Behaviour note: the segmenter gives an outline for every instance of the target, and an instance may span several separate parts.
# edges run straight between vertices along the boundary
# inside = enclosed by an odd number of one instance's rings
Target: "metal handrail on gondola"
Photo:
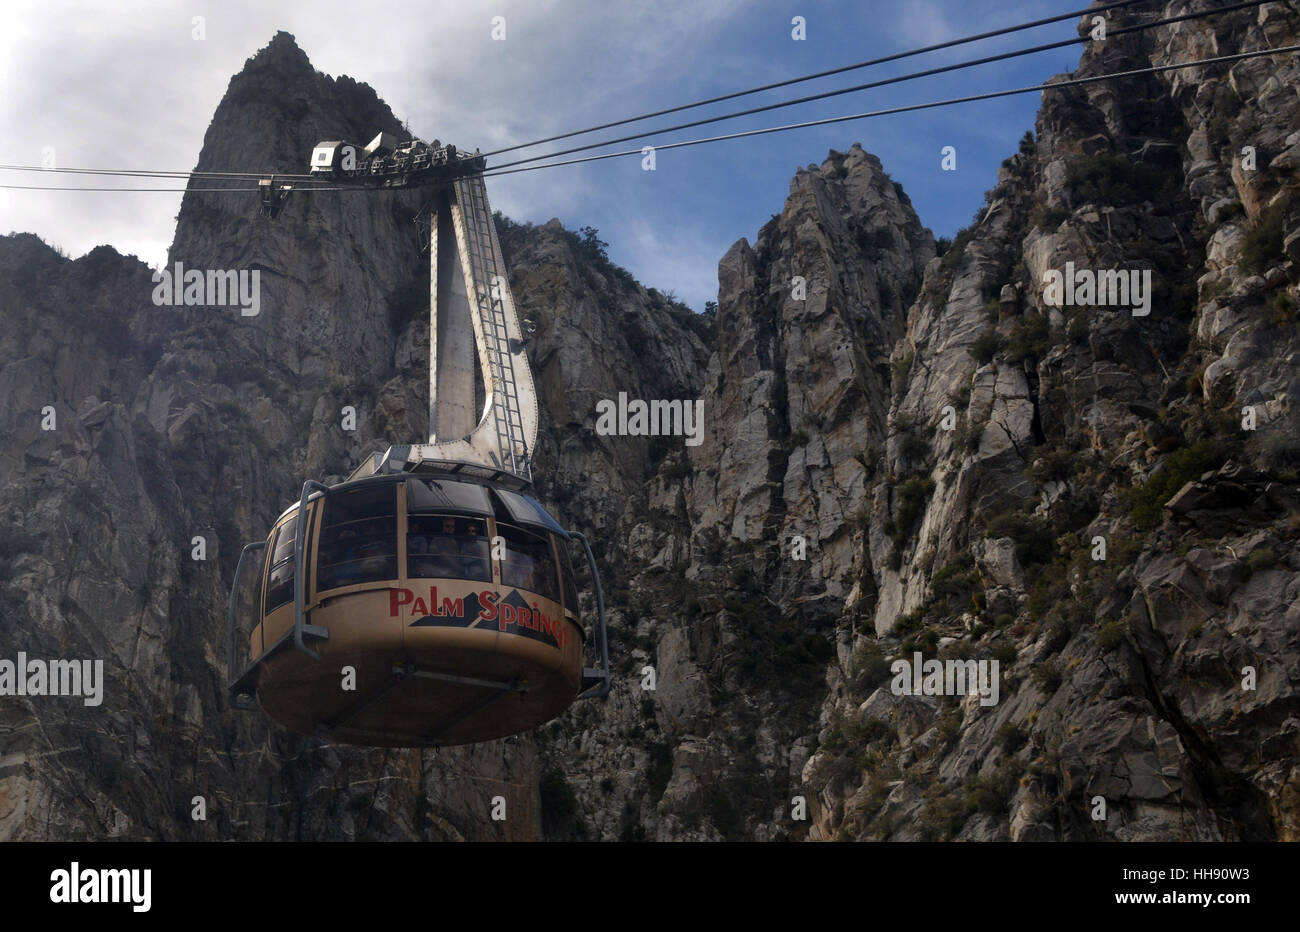
[[[233,579],[228,610],[227,653],[227,685],[232,691],[247,670],[236,673],[235,642],[235,631],[240,577],[248,554],[263,550],[267,547],[268,542],[264,540],[247,544],[242,548]],[[243,709],[254,708],[251,704],[241,702],[242,696],[235,694],[234,699],[237,707]]]
[[[294,619],[291,635],[292,645],[317,661],[321,659],[319,653],[307,644],[308,639],[327,640],[330,636],[327,628],[306,623],[305,617],[308,503],[312,491],[319,491],[324,498],[328,493],[328,487],[313,480],[307,480],[302,487],[294,541]],[[228,688],[233,694],[236,707],[242,709],[255,708],[251,704],[241,701],[246,694],[240,685],[252,685],[247,682],[253,670],[279,647],[280,642],[263,651],[258,658],[240,669],[236,666],[236,640],[237,606],[240,580],[248,555],[266,548],[269,541],[260,541],[247,544],[242,550],[233,578],[228,611],[227,640],[227,662]]]
[[[592,686],[578,695],[576,699],[603,698],[609,693],[611,680],[604,598],[594,555],[585,536],[575,531],[569,531],[569,536],[579,541],[583,546],[591,573],[597,600],[598,619],[597,623],[600,645],[600,666],[596,668],[583,668],[583,683],[597,681],[597,685]]]

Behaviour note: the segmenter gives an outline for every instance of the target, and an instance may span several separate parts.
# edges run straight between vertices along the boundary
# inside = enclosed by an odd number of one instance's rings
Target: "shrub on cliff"
[[[1281,199],[1262,212],[1257,223],[1244,237],[1241,253],[1242,267],[1248,271],[1257,273],[1265,271],[1273,265],[1281,261],[1283,257],[1284,215],[1290,199]]]
[[[1233,444],[1219,438],[1206,438],[1169,455],[1160,468],[1143,483],[1128,490],[1125,497],[1130,506],[1130,517],[1140,530],[1149,530],[1160,522],[1163,507],[1186,483],[1209,471],[1217,469],[1224,464],[1233,452]]]

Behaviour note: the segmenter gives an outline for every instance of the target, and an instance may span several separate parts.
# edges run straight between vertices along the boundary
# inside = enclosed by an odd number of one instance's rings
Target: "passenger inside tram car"
[[[430,575],[442,577],[456,577],[460,575],[461,563],[459,556],[460,551],[455,534],[455,519],[445,519],[442,523],[442,533],[434,536],[429,540],[428,549],[429,556],[426,561],[427,570]]]
[[[471,521],[466,523],[466,534],[461,539],[462,567],[466,577],[478,580],[491,580],[492,576],[489,547],[483,525],[478,522]]]
[[[413,577],[460,578],[481,581],[491,581],[492,575],[488,544],[482,522],[437,516],[411,516],[407,539],[408,575]]]

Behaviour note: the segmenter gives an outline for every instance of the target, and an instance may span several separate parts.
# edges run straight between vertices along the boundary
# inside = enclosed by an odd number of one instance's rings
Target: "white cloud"
[[[1009,0],[986,6],[946,0],[809,9],[810,42],[789,41],[790,10],[775,0],[660,0],[653,4],[619,4],[588,0],[493,0],[481,3],[396,3],[365,10],[342,0],[125,3],[102,9],[96,2],[0,5],[0,163],[37,164],[44,146],[54,146],[60,166],[187,169],[195,165],[209,121],[233,74],[280,29],[291,32],[317,69],[368,83],[417,134],[485,150],[879,54],[1045,14]],[[780,208],[792,170],[859,139],[875,152],[930,151],[957,135],[973,145],[1011,152],[1023,124],[1002,144],[996,104],[764,137],[762,143],[736,143],[665,153],[653,184],[636,181],[611,161],[491,179],[493,205],[517,219],[542,222],[556,215],[570,227],[598,226],[614,257],[654,288],[672,289],[696,308],[714,295],[717,261],[728,246]],[[172,234],[180,195],[9,191],[0,195],[0,230],[29,230],[77,255],[105,242],[155,263]],[[169,187],[165,181],[0,173],[0,183]],[[864,109],[975,85],[974,76],[871,96]],[[808,117],[793,109],[689,132],[699,135]],[[994,176],[963,175],[974,204]],[[491,17],[506,16],[507,41],[493,42]],[[553,145],[554,149],[623,133],[622,128]],[[205,16],[206,40],[191,39],[194,16]],[[817,113],[848,112],[844,97]],[[683,113],[644,124],[654,126],[691,118]],[[801,91],[794,88],[762,96],[765,102]],[[998,76],[982,72],[977,82],[997,86]]]
[[[371,85],[417,133],[486,149],[587,123],[597,116],[625,113],[640,93],[654,98],[664,72],[681,73],[716,26],[743,5],[737,0],[707,4],[656,4],[653,8],[552,0],[494,0],[489,5],[400,3],[359,16],[355,2],[270,3],[241,0],[228,4],[190,3],[129,4],[107,8],[88,2],[6,5],[0,15],[0,163],[40,165],[43,148],[52,146],[60,167],[188,169],[195,164],[209,120],[232,75],[280,29],[291,32],[319,70],[352,76]],[[126,248],[169,240],[180,195],[13,191],[0,202],[0,226],[35,232],[79,255],[105,241]],[[599,195],[578,173],[559,171],[544,179],[531,173],[492,183],[502,209],[528,218],[546,212],[582,221],[581,206]],[[93,187],[182,187],[154,180],[4,172],[0,183]],[[491,17],[506,16],[506,42],[491,41]],[[194,16],[205,16],[205,41],[192,39]]]
[[[708,234],[697,227],[683,225],[666,228],[639,217],[631,221],[623,231],[625,241],[614,254],[615,260],[623,250],[638,257],[636,275],[647,286],[674,293],[678,298],[699,311],[706,301],[717,300],[716,261],[722,254],[717,242]]]

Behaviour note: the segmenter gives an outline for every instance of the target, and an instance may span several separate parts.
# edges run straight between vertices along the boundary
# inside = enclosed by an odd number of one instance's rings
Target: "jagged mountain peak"
[[[307,55],[298,44],[294,35],[283,30],[278,30],[268,43],[247,60],[240,74],[245,74],[255,70],[272,69],[282,72],[310,70],[314,71]]]
[[[316,70],[290,33],[278,32],[268,45],[247,60],[243,69],[233,76],[207,130],[197,166],[199,170],[226,169],[304,172],[311,149],[320,140],[341,138],[364,143],[380,132],[403,133],[402,123],[371,86],[347,76],[332,77]]]

